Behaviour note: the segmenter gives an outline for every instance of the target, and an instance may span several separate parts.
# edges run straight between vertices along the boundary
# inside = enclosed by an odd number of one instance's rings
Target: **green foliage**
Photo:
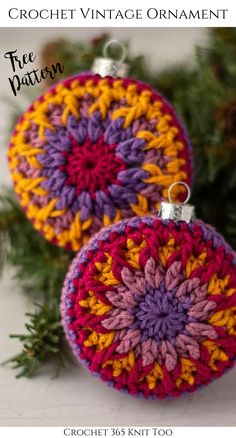
[[[236,250],[236,206],[234,202],[236,191],[236,86],[235,82],[236,68],[236,29],[231,28],[211,29],[208,47],[196,48],[195,61],[192,66],[180,65],[168,68],[161,72],[150,73],[145,56],[133,57],[129,55],[128,60],[131,67],[130,76],[148,83],[159,90],[175,107],[178,114],[183,118],[193,147],[194,169],[194,188],[192,202],[196,204],[198,216],[216,227]],[[0,199],[0,269],[7,263],[15,268],[16,278],[24,292],[41,304],[35,307],[35,313],[26,315],[31,320],[26,325],[26,334],[17,336],[23,344],[22,351],[10,361],[21,370],[19,375],[32,376],[47,359],[54,358],[60,365],[65,349],[63,345],[63,336],[59,314],[59,300],[64,277],[73,255],[47,243],[32,227],[25,217],[13,195],[7,191]],[[102,47],[109,36],[103,35],[87,44],[81,42],[73,43],[62,40],[55,41],[44,47],[42,54],[42,66],[61,61],[65,66],[65,76],[81,71],[89,70],[95,57],[102,54]]]
[[[34,305],[35,309],[34,313],[27,313],[26,317],[31,320],[25,324],[26,335],[14,335],[10,337],[17,337],[23,344],[21,352],[9,360],[15,368],[22,368],[17,377],[25,376],[29,377],[37,371],[41,364],[48,360],[53,359],[59,368],[63,363],[63,357],[66,351],[62,344],[64,338],[60,320],[59,307],[60,293],[67,270],[73,255],[51,245],[38,234],[26,218],[13,194],[5,189],[5,194],[0,197],[0,268],[7,264],[14,267],[15,279],[20,285],[23,292],[39,303]]]
[[[31,377],[40,367],[42,363],[49,359],[55,360],[56,365],[59,367],[64,366],[64,360],[62,352],[63,346],[63,330],[60,321],[58,304],[54,306],[45,304],[43,305],[36,305],[39,310],[35,313],[26,313],[26,315],[30,320],[25,326],[28,334],[22,335],[11,335],[10,338],[18,338],[23,343],[22,352],[11,358],[6,362],[11,362],[14,368],[20,368],[20,372],[15,377]]]
[[[60,290],[66,273],[73,254],[52,245],[44,239],[34,229],[31,224],[26,218],[15,197],[9,190],[4,195],[0,196],[0,228],[1,248],[0,252],[1,260],[1,267],[3,267],[4,263],[8,263],[15,268],[15,279],[20,282],[23,290],[34,299],[39,297],[41,301],[48,303],[56,304],[60,296]]]
[[[236,29],[217,29],[212,31],[208,49],[196,48],[196,63],[190,70],[182,67],[175,70],[169,69],[159,76],[156,86],[169,98],[175,107],[177,112],[185,122],[193,148],[194,164],[194,187],[192,202],[196,205],[198,216],[215,227],[220,231],[233,247],[236,248],[236,206],[234,202],[236,191],[236,142],[233,144],[220,125],[217,114],[225,104],[229,106],[228,113],[224,122],[236,127],[236,112],[230,111],[230,107],[236,103],[236,86],[233,78],[236,66],[235,56],[236,50]],[[236,137],[236,129],[231,135]],[[181,81],[181,71],[183,75]]]

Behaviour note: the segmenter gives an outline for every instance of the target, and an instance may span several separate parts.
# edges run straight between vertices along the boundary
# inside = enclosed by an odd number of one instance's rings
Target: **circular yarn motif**
[[[102,78],[98,75],[83,74],[63,81],[36,100],[20,119],[12,136],[8,154],[10,168],[16,192],[23,208],[36,229],[54,244],[76,251],[96,232],[105,226],[135,215],[144,215],[157,210],[161,200],[166,199],[168,188],[175,181],[184,181],[191,185],[191,166],[190,149],[183,128],[177,119],[171,106],[156,92],[147,86],[136,81],[127,79]],[[182,196],[181,188],[177,194],[177,198]]]
[[[66,335],[75,355],[91,372],[118,389],[133,395],[141,395],[152,398],[176,397],[185,392],[193,392],[199,387],[209,383],[234,365],[236,350],[236,257],[232,250],[212,228],[199,221],[188,224],[182,222],[166,221],[153,217],[138,217],[122,221],[101,231],[81,251],[74,260],[65,281],[61,303],[62,319]]]

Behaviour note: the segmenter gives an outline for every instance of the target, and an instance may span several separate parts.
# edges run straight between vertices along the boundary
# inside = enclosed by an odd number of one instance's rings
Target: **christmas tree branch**
[[[21,368],[16,377],[26,376],[30,378],[46,360],[54,360],[58,367],[64,366],[66,351],[63,342],[64,336],[60,321],[59,308],[60,293],[65,275],[72,257],[72,254],[66,252],[47,243],[33,228],[25,216],[13,194],[7,190],[0,198],[0,265],[3,270],[4,264],[15,267],[15,279],[20,283],[22,291],[41,303],[35,305],[35,313],[25,313],[28,321],[25,325],[26,333],[18,335],[11,335],[12,338],[18,338],[23,345],[20,353],[8,360],[14,368]]]
[[[20,353],[9,359],[6,363],[10,362],[13,368],[20,369],[20,371],[15,377],[31,377],[40,368],[41,364],[49,360],[54,360],[58,368],[65,366],[63,344],[64,335],[61,325],[58,304],[51,308],[48,304],[40,305],[36,304],[37,310],[35,313],[26,313],[26,315],[29,320],[25,325],[27,334],[23,335],[11,335],[10,338],[18,338],[23,345]]]

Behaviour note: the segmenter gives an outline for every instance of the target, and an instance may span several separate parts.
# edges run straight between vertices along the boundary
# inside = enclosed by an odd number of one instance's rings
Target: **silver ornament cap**
[[[91,71],[96,74],[99,74],[101,77],[110,76],[117,78],[119,77],[122,78],[127,76],[129,71],[129,64],[124,63],[127,53],[125,46],[118,41],[112,40],[113,41],[108,41],[105,45],[103,49],[103,53],[104,57],[95,58],[94,62],[92,66]],[[112,46],[117,47],[120,53],[119,59],[114,59],[108,56],[108,49]]]
[[[181,221],[189,223],[195,219],[195,207],[187,202],[191,195],[189,186],[183,182],[174,182],[170,187],[168,191],[168,196],[169,202],[161,202],[159,213],[159,217],[163,219],[170,219],[176,221],[176,222]],[[171,197],[171,190],[177,185],[182,185],[186,187],[187,193],[186,200],[182,203],[173,203]]]

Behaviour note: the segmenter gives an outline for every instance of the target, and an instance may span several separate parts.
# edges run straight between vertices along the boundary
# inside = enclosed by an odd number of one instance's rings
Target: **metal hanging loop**
[[[113,47],[112,46],[117,48],[120,52],[120,57],[117,59],[113,59],[120,63],[123,63],[125,60],[127,56],[127,50],[125,46],[123,44],[116,40],[110,40],[104,45],[103,50],[103,54],[104,58],[110,58],[109,55],[109,48]]]
[[[189,186],[185,182],[179,181],[172,183],[168,190],[168,196],[169,202],[161,202],[159,213],[159,217],[163,219],[173,220],[177,222],[182,221],[188,223],[195,219],[195,207],[187,202],[190,200],[191,192]],[[178,185],[182,185],[186,188],[187,192],[185,200],[181,203],[173,203],[171,196],[172,189]]]
[[[122,78],[127,76],[129,71],[129,66],[124,62],[127,56],[127,52],[126,48],[123,44],[118,41],[114,40],[110,40],[104,45],[103,52],[104,57],[95,58],[91,71],[96,74],[98,74],[103,77],[108,76],[115,77],[113,78],[118,78],[118,77]],[[117,50],[120,55],[117,59],[112,58],[109,54],[109,50],[112,46],[117,48]]]
[[[187,204],[191,196],[191,192],[190,188],[187,183],[186,183],[182,181],[179,181],[172,183],[168,190],[168,199],[170,203],[174,203],[173,202],[171,198],[171,193],[174,187],[181,185],[185,187],[187,192],[186,199],[180,204]]]

